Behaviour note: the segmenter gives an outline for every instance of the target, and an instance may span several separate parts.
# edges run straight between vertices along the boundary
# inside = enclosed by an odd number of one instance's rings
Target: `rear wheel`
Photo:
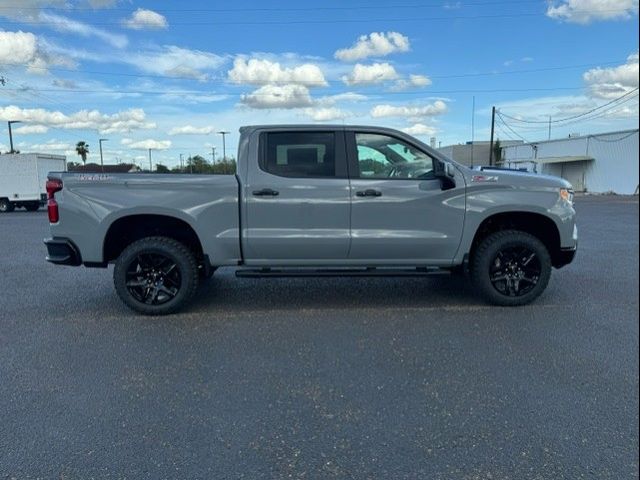
[[[2,198],[1,200],[0,198],[0,213],[5,213],[12,212],[15,208],[14,204],[7,199],[6,198]]]
[[[114,271],[114,285],[119,296],[126,305],[137,312],[148,315],[161,315],[173,313],[184,307],[192,298],[198,286],[198,267],[193,253],[183,244],[173,239],[165,237],[148,237],[137,241],[128,246],[117,259]]]
[[[545,289],[549,280],[552,266],[549,252],[543,243],[536,237],[525,232],[514,230],[507,230],[494,233],[482,240],[473,255],[471,267],[471,275],[474,285],[487,301],[497,305],[510,306],[523,305],[531,302],[539,296]]]

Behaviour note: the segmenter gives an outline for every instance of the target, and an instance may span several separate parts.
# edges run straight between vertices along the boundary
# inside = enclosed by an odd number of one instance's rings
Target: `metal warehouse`
[[[638,194],[639,176],[639,129],[634,129],[607,133],[579,136],[570,136],[569,138],[508,146],[503,148],[501,166],[511,168],[525,168],[530,171],[558,176],[567,179],[577,191],[599,193]]]

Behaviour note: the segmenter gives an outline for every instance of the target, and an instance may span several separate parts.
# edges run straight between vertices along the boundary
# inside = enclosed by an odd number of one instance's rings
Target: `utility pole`
[[[472,99],[472,117],[471,121],[472,125],[472,133],[471,138],[472,136],[471,145],[471,167],[473,167],[474,163],[474,153],[475,143],[474,145],[475,135],[475,96],[473,96]]]
[[[193,159],[191,154],[189,154],[189,161],[190,173],[193,174]]]
[[[491,133],[490,134],[490,149],[489,166],[493,166],[494,142],[494,137],[495,117],[496,109],[494,105],[492,108]]]
[[[179,154],[180,160],[180,172],[183,173],[183,154],[181,153]]]
[[[99,139],[99,149],[100,153],[101,169],[104,174],[103,154],[102,143],[104,141],[108,141],[108,139],[101,139],[103,138]]]
[[[151,148],[149,148],[148,151],[149,165],[150,169],[149,172],[152,173],[152,165]]]
[[[211,147],[212,151],[212,154],[211,152],[212,158],[212,164],[215,164],[215,152],[216,148],[217,147],[213,146]]]
[[[549,116],[548,133],[548,140],[551,140],[551,128],[552,118],[553,117]]]
[[[223,147],[223,161],[227,160],[226,159],[226,149],[225,136],[231,132],[225,131],[219,131],[218,134],[222,135]]]
[[[13,148],[12,128],[12,124],[19,123],[21,123],[21,121],[8,121],[8,127],[10,143],[10,149],[9,153],[11,154],[15,153],[14,146]]]

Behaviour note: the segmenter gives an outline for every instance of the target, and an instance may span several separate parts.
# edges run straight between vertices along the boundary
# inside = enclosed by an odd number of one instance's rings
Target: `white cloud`
[[[438,131],[434,127],[426,125],[422,123],[417,123],[407,128],[403,128],[402,131],[411,135],[427,135],[432,136]]]
[[[436,100],[434,103],[423,106],[406,105],[402,106],[398,106],[385,104],[381,105],[377,105],[371,110],[370,115],[375,118],[386,117],[409,117],[416,118],[440,115],[446,113],[447,109],[446,103],[440,100]]]
[[[170,140],[163,140],[147,139],[145,140],[131,142],[127,144],[129,148],[139,150],[146,150],[150,149],[155,150],[165,150],[171,147],[172,143]]]
[[[16,128],[12,129],[14,133],[21,134],[39,134],[48,132],[48,127],[41,125],[26,125]]]
[[[322,70],[316,65],[308,63],[289,68],[283,68],[278,62],[262,59],[254,59],[235,58],[233,67],[228,73],[229,80],[234,83],[240,84],[263,85],[278,83],[295,84],[299,84],[311,87],[314,86],[326,86],[327,84]]]
[[[325,105],[332,105],[338,102],[350,102],[352,103],[365,101],[369,98],[365,95],[353,92],[345,92],[338,94],[325,96],[318,99],[316,102]]]
[[[52,81],[52,85],[58,87],[65,89],[77,89],[78,85],[74,81],[66,79],[55,79]]]
[[[37,19],[41,23],[45,24],[58,31],[67,32],[77,34],[83,37],[96,37],[108,43],[112,46],[118,48],[123,48],[128,44],[128,40],[126,36],[121,34],[116,34],[64,16],[45,12],[40,12]]]
[[[431,85],[432,81],[426,76],[422,75],[415,75],[413,74],[409,76],[409,79],[398,79],[392,88],[392,91],[398,91],[405,90],[410,88],[414,88],[425,87]]]
[[[184,104],[191,104],[210,103],[219,102],[228,99],[230,95],[222,94],[201,94],[172,93],[168,94],[164,94],[159,97],[162,101]]]
[[[73,150],[74,146],[68,143],[62,143],[54,139],[52,139],[45,143],[37,144],[32,144],[25,148],[23,146],[23,150],[28,149],[32,151],[48,152],[51,151],[64,151]]]
[[[342,77],[343,82],[348,85],[360,85],[375,84],[397,79],[399,76],[393,66],[387,63],[375,63],[371,65],[356,64],[350,74]]]
[[[213,133],[216,129],[212,126],[197,127],[190,125],[187,125],[179,127],[174,127],[168,131],[169,135],[204,135]]]
[[[142,8],[138,8],[129,18],[123,20],[123,25],[128,28],[137,30],[148,29],[164,29],[168,27],[168,22],[164,16],[154,11]]]
[[[554,1],[549,3],[547,10],[546,15],[552,18],[566,21],[571,23],[588,24],[594,21],[615,20],[621,20],[628,19],[638,14],[639,4],[638,0],[561,0],[559,3]]]
[[[409,38],[397,32],[374,32],[367,35],[363,35],[359,37],[356,43],[349,48],[337,50],[334,55],[335,58],[342,61],[352,62],[370,57],[380,57],[399,52],[407,52],[410,48]]]
[[[47,67],[51,65],[63,65],[67,67],[75,67],[75,63],[69,59],[50,53],[33,33],[19,31],[15,32],[7,31],[0,31],[0,63],[12,65],[24,65],[30,73],[42,74],[47,73]]]
[[[149,73],[185,78],[191,78],[201,81],[205,81],[209,79],[209,74],[204,72],[218,69],[225,62],[225,58],[210,52],[187,49],[172,45],[166,45],[161,48],[126,56],[120,60]]]
[[[23,109],[17,106],[11,105],[4,107],[0,107],[0,120],[14,120],[63,129],[84,129],[97,130],[101,133],[127,132],[133,130],[155,128],[155,123],[147,122],[145,112],[141,109],[132,109],[121,111],[111,115],[102,113],[97,110],[82,110],[68,115],[58,111],[53,111],[40,108],[30,109]]]
[[[306,107],[312,106],[313,102],[310,96],[308,88],[302,85],[266,85],[259,88],[250,94],[241,95],[241,103],[251,108],[260,109],[278,108],[287,109]]]
[[[113,6],[119,2],[119,0],[88,0],[88,2],[94,9],[107,8]]]
[[[304,110],[305,115],[315,121],[327,121],[343,119],[350,117],[352,114],[336,107],[316,107],[312,108],[308,108]]]
[[[619,66],[607,68],[597,68],[589,70],[583,74],[583,79],[587,83],[590,95],[597,98],[608,99],[613,99],[621,96],[631,91],[639,86],[639,57],[637,52],[627,57],[627,63]]]

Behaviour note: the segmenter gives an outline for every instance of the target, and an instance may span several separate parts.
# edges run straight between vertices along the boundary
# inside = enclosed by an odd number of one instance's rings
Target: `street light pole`
[[[100,153],[101,169],[104,174],[103,154],[102,145],[103,140],[104,141],[108,141],[108,139],[104,139],[102,138],[100,139],[99,140],[99,147]]]
[[[150,168],[149,172],[152,173],[152,167],[151,148],[148,149],[149,164]]]
[[[226,161],[226,149],[225,136],[231,132],[225,131],[219,131],[218,134],[222,135],[223,147],[223,162]]]
[[[180,173],[183,173],[183,154],[181,153],[179,154],[180,160]]]
[[[8,121],[8,127],[10,142],[10,149],[9,153],[11,154],[15,153],[14,146],[13,148],[12,128],[12,124],[19,123],[21,123],[21,121]]]

